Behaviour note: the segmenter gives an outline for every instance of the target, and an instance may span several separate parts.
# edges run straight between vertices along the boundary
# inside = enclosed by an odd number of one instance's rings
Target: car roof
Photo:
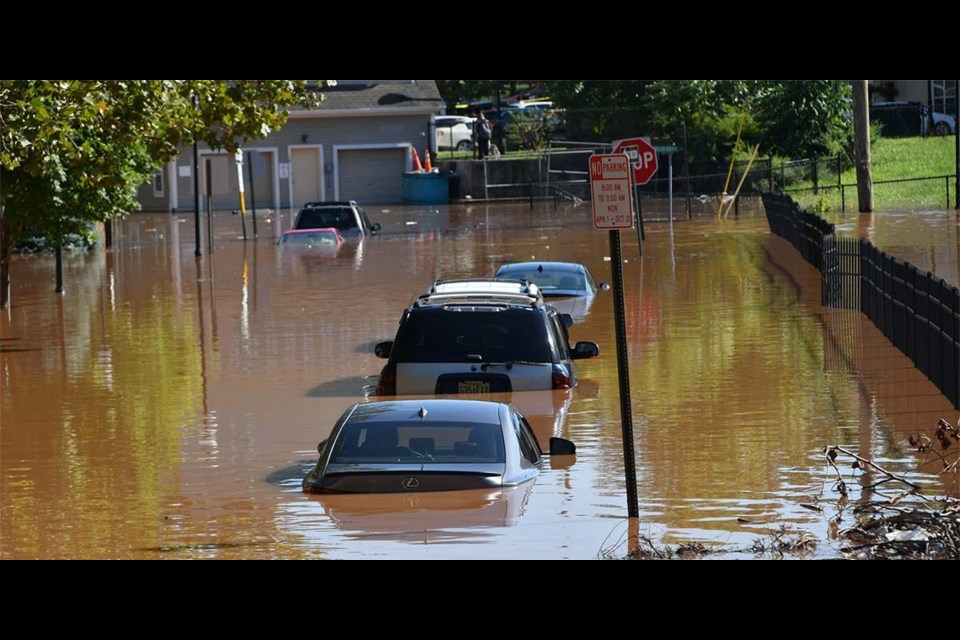
[[[392,400],[361,403],[357,403],[349,415],[348,422],[385,423],[395,423],[399,421],[422,422],[439,421],[471,422],[500,424],[499,414],[502,408],[510,406],[504,403],[478,400],[452,399],[417,399],[415,400]],[[425,411],[423,418],[419,415],[421,408]]]
[[[585,273],[586,269],[581,263],[540,261],[540,262],[530,261],[528,262],[522,262],[508,263],[501,265],[496,272],[526,271],[535,270],[542,265],[544,271]]]
[[[357,202],[353,200],[348,201],[332,201],[312,202],[308,202],[303,205],[303,208],[341,207],[347,207],[358,206]]]
[[[533,283],[519,279],[477,277],[475,278],[438,279],[429,287],[427,294],[476,293],[503,293],[529,295],[536,296],[539,288]]]
[[[526,280],[502,278],[463,278],[457,279],[436,280],[425,293],[419,296],[415,304],[419,306],[430,304],[465,302],[478,303],[501,303],[522,304],[526,306],[540,306],[543,302],[543,296],[538,286]]]
[[[340,232],[336,228],[330,227],[318,227],[316,228],[292,229],[285,232],[281,235],[307,234],[312,233],[332,233],[340,237]]]

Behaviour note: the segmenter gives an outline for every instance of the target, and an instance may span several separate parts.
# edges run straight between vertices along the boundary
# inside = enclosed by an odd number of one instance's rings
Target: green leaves
[[[28,228],[58,237],[69,221],[95,221],[126,214],[138,206],[133,194],[137,187],[147,181],[156,169],[176,155],[178,146],[190,143],[195,136],[213,148],[234,151],[249,139],[262,137],[286,123],[289,108],[314,106],[321,99],[316,89],[327,81],[283,80],[0,80],[0,168],[3,172],[2,202],[14,228]]]

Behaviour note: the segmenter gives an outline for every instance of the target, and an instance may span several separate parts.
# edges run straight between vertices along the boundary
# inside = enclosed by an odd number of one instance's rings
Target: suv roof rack
[[[428,294],[469,293],[504,293],[516,295],[523,295],[542,298],[542,293],[536,284],[526,279],[512,278],[482,277],[465,277],[467,278],[444,279],[438,279],[433,282],[426,292]]]
[[[357,202],[354,200],[350,200],[348,201],[330,201],[312,202],[308,202],[303,205],[303,208],[312,208],[328,206],[357,206]]]
[[[458,279],[439,279],[433,282],[426,292],[417,298],[415,305],[420,306],[427,304],[459,302],[479,302],[525,304],[538,307],[545,303],[539,288],[536,284],[524,279],[488,278],[460,278]]]

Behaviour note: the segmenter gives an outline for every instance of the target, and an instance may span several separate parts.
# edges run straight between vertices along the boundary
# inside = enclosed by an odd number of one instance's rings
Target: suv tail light
[[[393,363],[387,363],[383,368],[380,374],[377,387],[377,396],[389,396],[396,395],[396,365]]]
[[[552,364],[552,389],[570,389],[572,386],[572,382],[569,370],[563,364]]]

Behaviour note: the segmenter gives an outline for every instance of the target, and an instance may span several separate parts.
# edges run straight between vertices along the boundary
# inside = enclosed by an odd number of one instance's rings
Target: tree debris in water
[[[909,445],[924,457],[916,469],[907,473],[896,473],[842,446],[831,445],[823,449],[824,459],[836,479],[830,490],[840,495],[833,504],[819,495],[810,502],[799,503],[799,507],[827,515],[830,507],[836,507],[836,513],[828,516],[828,537],[842,542],[841,553],[848,559],[960,559],[960,499],[953,497],[930,498],[922,494],[918,476],[930,462],[940,462],[939,476],[947,476],[948,493],[957,496],[960,492],[960,421],[955,427],[941,418],[932,437],[919,432],[910,436]],[[658,546],[649,537],[639,536],[626,555],[626,559],[688,559],[720,554],[752,554],[759,558],[806,557],[815,552],[819,541],[814,535],[781,525],[780,530],[769,530],[766,537],[757,539],[747,548],[708,547],[696,542]],[[626,538],[622,537],[616,544],[600,552],[603,558],[621,558]],[[750,518],[738,517],[738,523],[752,523]],[[850,477],[845,478],[841,468],[849,469]]]
[[[856,559],[960,559],[960,500],[950,497],[932,499],[923,495],[919,484],[837,445],[824,448],[825,459],[838,478],[832,489],[842,496],[837,502],[838,512],[831,519],[838,524],[845,520],[846,511],[852,511],[853,525],[837,529],[836,536],[847,544],[840,549],[845,557]],[[945,419],[939,419],[933,438],[923,433],[912,434],[908,440],[910,446],[929,460],[935,456],[941,464],[940,476],[953,474],[952,492],[957,495],[960,454],[958,427],[949,424]],[[853,458],[852,470],[862,474],[849,483],[845,482],[837,464],[841,456]],[[850,485],[860,485],[860,501],[851,507],[847,499]],[[880,474],[880,480],[863,482],[873,474]],[[876,495],[883,499],[863,500],[867,495]]]

